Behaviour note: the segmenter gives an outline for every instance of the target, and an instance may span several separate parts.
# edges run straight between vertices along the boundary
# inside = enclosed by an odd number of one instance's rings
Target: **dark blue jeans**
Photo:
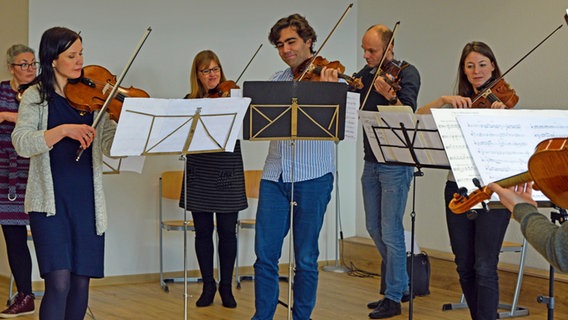
[[[403,295],[409,293],[408,282],[408,277],[406,265],[406,250],[403,221],[409,188],[412,180],[413,172],[412,167],[389,165],[365,161],[363,173],[361,178],[367,230],[374,242],[385,264],[385,273],[381,275],[385,280],[386,288],[384,293],[385,297],[396,302],[400,302]]]
[[[319,178],[294,183],[294,200],[297,204],[294,209],[293,218],[293,240],[295,263],[293,305],[293,320],[305,320],[309,319],[316,302],[318,275],[318,258],[319,254],[318,241],[326,209],[331,197],[331,192],[333,188],[333,175],[329,173]],[[278,182],[261,179],[260,192],[256,219],[255,240],[255,251],[257,259],[254,265],[255,275],[255,320],[272,320],[277,306],[279,294],[278,264],[281,256],[283,241],[290,228],[290,215],[291,183],[284,183],[281,178]]]
[[[500,252],[506,230],[510,220],[511,213],[505,209],[493,209],[488,212],[478,210],[479,214],[477,218],[473,220],[468,219],[466,214],[454,214],[447,206],[458,189],[456,182],[448,181],[445,188],[446,216],[452,250],[454,254],[461,287],[469,307],[472,320],[492,320],[496,319],[499,301],[499,290],[497,266]]]

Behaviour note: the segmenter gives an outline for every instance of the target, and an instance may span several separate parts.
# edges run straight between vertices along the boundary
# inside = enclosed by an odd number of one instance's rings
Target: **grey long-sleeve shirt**
[[[515,206],[513,212],[513,216],[520,224],[522,233],[530,244],[559,272],[568,273],[568,223],[564,223],[559,226],[554,224],[546,217],[538,212],[537,208],[530,204],[526,203],[520,203]]]

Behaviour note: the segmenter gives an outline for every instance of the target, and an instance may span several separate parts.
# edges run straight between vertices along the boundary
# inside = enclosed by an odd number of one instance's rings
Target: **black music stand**
[[[549,289],[548,296],[540,295],[537,296],[537,303],[545,303],[547,307],[547,319],[550,320],[554,319],[554,311],[555,305],[554,290],[555,268],[550,264],[549,271]],[[550,216],[551,222],[555,225],[557,221],[561,225],[568,220],[568,214],[566,209],[558,207],[553,205],[558,211],[551,211]]]
[[[243,122],[243,136],[245,140],[257,141],[268,140],[289,140],[292,148],[292,159],[295,159],[295,140],[323,140],[338,141],[344,139],[344,131],[347,90],[347,85],[343,83],[325,82],[309,82],[287,81],[278,82],[270,81],[246,81],[243,86],[243,96],[252,98],[252,100]],[[288,303],[279,302],[288,308],[288,319],[291,319],[291,306],[293,259],[293,214],[295,204],[294,199],[295,161],[292,161],[292,172],[290,210]]]
[[[429,116],[415,116],[412,109],[408,106],[378,106],[379,112],[369,111],[359,111],[360,117],[366,134],[374,154],[378,161],[385,164],[394,165],[410,166],[416,169],[413,175],[413,187],[411,221],[411,248],[410,275],[409,279],[410,285],[409,318],[412,320],[414,292],[413,284],[415,224],[416,213],[415,209],[416,201],[416,177],[423,176],[422,168],[450,169],[450,166],[442,142],[435,124]]]

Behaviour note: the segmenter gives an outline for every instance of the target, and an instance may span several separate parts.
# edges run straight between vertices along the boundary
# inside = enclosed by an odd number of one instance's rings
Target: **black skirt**
[[[197,154],[187,156],[187,167],[186,171],[188,180],[187,205],[186,209],[189,211],[210,212],[217,212],[221,213],[230,212],[236,212],[245,209],[248,205],[245,191],[244,172],[240,145],[240,141],[237,141],[233,152],[224,152]],[[182,209],[185,205],[185,180],[182,187],[179,205]]]

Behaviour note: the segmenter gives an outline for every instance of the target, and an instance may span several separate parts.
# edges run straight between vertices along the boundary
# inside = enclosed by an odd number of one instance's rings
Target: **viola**
[[[499,101],[504,103],[507,109],[512,109],[518,103],[519,99],[517,95],[515,90],[511,88],[509,84],[501,77],[495,81],[491,81],[487,84],[478,89],[479,93],[472,100],[472,108],[490,108],[494,101]]]
[[[91,112],[101,109],[107,99],[109,94],[116,85],[116,76],[103,67],[96,65],[90,65],[84,67],[80,78],[68,82],[64,89],[66,97],[72,106],[76,109],[83,112]],[[126,88],[119,86],[116,94],[109,104],[106,110],[112,119],[118,122],[122,107],[125,98],[130,97],[142,97],[146,98],[151,97],[144,90],[132,87]]]
[[[345,80],[351,86],[357,89],[363,89],[363,84],[360,78],[355,78],[344,74],[345,68],[339,61],[328,61],[327,59],[320,56],[315,56],[317,57],[308,59],[302,63],[299,67],[295,69],[294,74],[294,80],[305,81],[319,81],[322,68],[325,67],[338,70],[338,77]]]
[[[240,88],[235,82],[231,80],[227,80],[227,81],[220,82],[215,89],[215,92],[206,96],[208,98],[212,98],[229,97],[230,95],[230,90],[233,89],[240,89]]]
[[[392,60],[391,62],[387,63],[387,65],[379,69],[379,75],[396,91],[398,91],[402,88],[399,84],[400,80],[399,75],[400,71],[404,68],[403,65],[404,64],[402,61]]]
[[[534,181],[533,188],[540,191],[556,205],[563,208],[568,208],[568,138],[552,138],[543,141],[538,144],[528,163],[528,171],[520,174],[497,181],[495,182],[500,186],[505,188],[532,181]],[[456,193],[448,206],[450,210],[456,214],[461,214],[468,211],[476,204],[490,199],[493,192],[486,186],[483,187],[479,186],[477,190],[468,195]]]

